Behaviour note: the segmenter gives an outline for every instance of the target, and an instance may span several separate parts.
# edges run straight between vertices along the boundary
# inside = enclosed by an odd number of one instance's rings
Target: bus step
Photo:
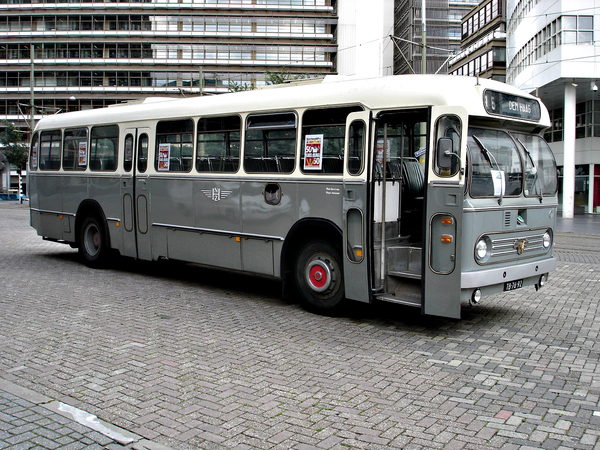
[[[388,247],[387,248],[387,274],[391,276],[396,276],[421,279],[421,264],[422,250],[420,247],[404,245],[393,245]]]
[[[419,280],[407,278],[399,279],[390,279],[388,276],[387,292],[376,295],[377,300],[412,306],[421,306],[421,284]]]
[[[421,278],[420,270],[419,273],[414,272],[402,271],[388,271],[388,276],[391,276],[418,280],[422,279]]]
[[[412,297],[398,297],[391,294],[383,294],[376,297],[378,300],[386,302],[404,305],[406,306],[419,307],[421,306],[421,300],[420,295],[418,298]]]

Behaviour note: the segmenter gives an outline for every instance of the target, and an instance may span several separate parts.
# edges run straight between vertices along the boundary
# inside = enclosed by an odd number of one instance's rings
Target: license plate
[[[519,279],[521,280],[510,281],[512,282],[506,282],[504,285],[504,291],[510,291],[524,287],[523,286],[523,279]]]

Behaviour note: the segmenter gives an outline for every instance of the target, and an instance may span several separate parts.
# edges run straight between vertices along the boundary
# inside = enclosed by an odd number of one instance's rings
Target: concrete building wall
[[[597,195],[600,171],[600,96],[598,92],[600,76],[600,6],[593,0],[580,0],[576,2],[564,0],[509,0],[507,4],[508,27],[507,32],[507,81],[517,87],[538,95],[549,109],[553,126],[545,134],[556,156],[562,182],[560,193],[563,217],[571,217],[576,213],[591,213],[600,209],[600,191]]]
[[[338,27],[338,43],[337,68],[340,75],[363,77],[393,75],[393,60],[394,46],[390,36],[393,32],[394,20],[394,0],[389,0],[343,0],[338,3],[339,22]]]

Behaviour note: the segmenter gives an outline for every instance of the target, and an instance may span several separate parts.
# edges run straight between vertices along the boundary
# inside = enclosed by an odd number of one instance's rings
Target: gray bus
[[[179,99],[153,99],[106,108],[54,115],[40,120],[32,137],[29,163],[31,224],[44,239],[77,246],[83,261],[91,267],[107,265],[112,253],[143,260],[168,258],[281,278],[285,295],[296,294],[308,309],[331,313],[347,300],[363,302],[385,301],[418,307],[423,314],[460,318],[462,303],[478,304],[490,295],[531,286],[541,288],[556,265],[552,247],[557,205],[557,176],[555,158],[540,134],[550,125],[548,112],[538,99],[502,83],[469,77],[433,75],[409,75],[366,79],[331,77],[309,83],[214,96]]]

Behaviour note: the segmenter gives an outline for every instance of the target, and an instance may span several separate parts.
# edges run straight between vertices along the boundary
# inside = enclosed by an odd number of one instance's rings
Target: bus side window
[[[346,119],[349,113],[361,111],[361,107],[344,107],[342,108],[334,108],[309,110],[304,113],[302,120],[302,161],[301,170],[308,174],[342,174],[343,170],[345,130]]]
[[[192,119],[183,119],[181,120],[162,121],[157,124],[156,137],[155,170],[162,172],[166,171],[177,172],[191,172],[193,155],[193,143],[194,123]]]
[[[139,173],[145,173],[147,169],[148,159],[148,155],[149,139],[147,134],[144,133],[139,136],[138,142],[137,163],[137,169]]]
[[[349,174],[354,175],[359,175],[363,169],[365,146],[365,123],[361,120],[357,120],[352,122],[349,129],[348,163],[347,169]]]
[[[295,112],[265,114],[248,116],[244,155],[244,171],[251,173],[263,172],[272,173],[291,173],[295,165],[296,131],[297,121]]]
[[[89,166],[92,171],[114,171],[117,169],[118,155],[118,147],[119,127],[116,125],[110,125],[108,126],[97,126],[92,128],[90,136],[90,157]]]
[[[87,128],[82,128],[78,129],[67,129],[64,133],[63,160],[63,170],[74,171],[74,170],[81,171],[86,170],[87,166],[87,149]]]
[[[240,139],[241,131],[241,120],[239,116],[204,118],[198,121],[197,153],[196,162],[196,171],[201,172],[237,172],[239,165]]]
[[[35,133],[32,139],[31,146],[29,162],[29,166],[30,170],[37,170],[38,165],[39,147],[39,137],[38,133]]]
[[[41,144],[39,159],[39,166],[41,170],[48,171],[60,170],[61,160],[61,130],[53,130],[51,131],[43,131],[40,138]]]

